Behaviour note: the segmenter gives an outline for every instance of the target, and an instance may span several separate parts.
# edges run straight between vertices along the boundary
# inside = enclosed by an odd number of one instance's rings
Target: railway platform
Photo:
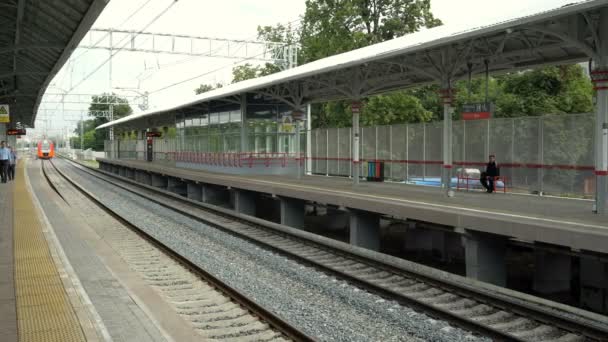
[[[2,342],[23,341],[160,341],[175,340],[193,341],[199,339],[192,327],[187,325],[165,301],[128,266],[86,220],[87,213],[75,210],[48,185],[40,169],[41,161],[27,160],[19,164],[16,180],[0,186],[0,271],[3,275],[0,281],[0,334]]]
[[[101,170],[141,183],[181,195],[195,201],[231,208],[239,213],[262,218],[269,211],[259,203],[270,198],[278,202],[279,223],[296,228],[305,228],[305,221],[310,222],[310,208],[320,206],[331,209],[332,214],[319,217],[329,221],[339,219],[344,222],[350,244],[377,251],[381,250],[381,243],[387,222],[404,228],[403,248],[432,253],[447,259],[454,255],[465,263],[467,277],[500,286],[507,286],[508,265],[505,261],[511,245],[521,244],[533,250],[535,260],[534,289],[537,293],[552,293],[569,290],[574,268],[571,255],[580,259],[578,273],[581,284],[580,302],[585,306],[601,312],[608,304],[603,294],[607,291],[604,285],[608,275],[604,259],[596,257],[606,254],[608,243],[608,225],[602,217],[591,212],[592,202],[586,200],[511,194],[490,194],[479,192],[460,192],[449,198],[439,188],[391,183],[362,182],[355,186],[349,178],[317,176],[305,176],[300,179],[292,176],[266,175],[229,175],[176,167],[161,163],[132,160],[98,159]]]
[[[387,183],[363,182],[354,187],[349,177],[304,176],[300,180],[292,176],[266,175],[229,175],[176,167],[167,164],[134,160],[98,159],[102,169],[135,179],[140,171],[139,179],[150,184],[178,189],[182,187],[186,193],[194,197],[201,192],[196,188],[206,184],[236,191],[261,193],[280,198],[320,203],[367,213],[392,217],[397,219],[423,221],[452,228],[456,231],[473,231],[511,237],[521,240],[558,245],[578,250],[585,250],[603,253],[608,252],[608,224],[604,218],[592,213],[592,201],[577,199],[515,194],[488,194],[480,192],[457,192],[455,197],[448,197],[439,188],[386,182]],[[304,215],[304,213],[291,210],[289,215]],[[246,194],[240,198],[244,203]]]
[[[76,341],[97,340],[91,323],[82,317],[83,307],[71,285],[65,277],[65,270],[58,260],[56,247],[48,243],[48,235],[24,178],[24,167],[22,162],[18,169],[16,180],[0,186],[0,209],[2,221],[0,233],[0,271],[3,275],[0,285],[0,333],[5,341]]]

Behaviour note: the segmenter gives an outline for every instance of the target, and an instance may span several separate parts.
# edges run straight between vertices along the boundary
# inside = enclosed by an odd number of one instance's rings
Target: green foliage
[[[214,86],[215,85],[206,84],[202,84],[197,88],[194,90],[196,95],[206,92],[219,88],[222,88],[223,86],[222,84],[218,83]]]
[[[307,0],[301,35],[302,53],[302,60],[308,62],[387,40],[417,31],[421,28],[441,25],[441,21],[434,18],[430,10],[430,0]]]
[[[361,122],[363,126],[384,125],[409,122],[409,123],[422,122],[427,122],[431,120],[433,116],[431,112],[425,109],[422,105],[419,99],[402,91],[398,91],[384,95],[379,95],[370,97],[362,111]]]
[[[417,31],[421,28],[440,25],[441,21],[432,16],[429,0],[307,0],[301,35],[301,47],[300,61],[308,62],[391,39]],[[434,94],[416,98],[411,91],[402,91],[388,94],[370,97],[367,101],[362,113],[361,120],[363,125],[371,125],[395,123],[428,121],[437,115],[435,111],[435,103],[439,103],[439,98]],[[315,106],[320,112],[313,117],[313,127],[342,127],[351,125],[350,103],[341,101]]]
[[[92,118],[84,121],[83,131],[84,149],[88,149],[90,148],[96,151],[103,151],[104,147],[104,141],[107,137],[107,130],[95,130],[96,127],[110,121],[104,117],[92,117]],[[105,111],[109,111],[110,106],[102,102],[111,102],[120,103],[117,105],[113,105],[113,115],[115,120],[131,114],[132,110],[127,100],[119,97],[113,94],[111,95],[106,93],[94,96],[93,95],[89,110],[90,112]],[[81,139],[81,125],[82,121],[79,121],[75,130],[76,137],[71,139],[71,146],[75,148],[81,148],[80,143]]]
[[[242,81],[255,78],[261,76],[262,68],[261,66],[255,66],[249,63],[237,66],[232,69],[233,79],[232,83],[236,83]]]
[[[295,44],[299,42],[299,32],[292,28],[291,24],[285,25],[280,23],[274,26],[258,26],[257,30],[258,32],[258,40],[266,42],[283,43],[291,44]]]
[[[290,25],[281,25],[258,27],[258,39],[270,42],[300,43],[299,63],[304,63],[402,36],[424,28],[441,25],[441,21],[435,18],[430,10],[430,0],[307,0],[301,29],[295,31]],[[454,119],[458,119],[463,105],[467,103],[489,101],[495,104],[495,117],[513,117],[568,113],[585,113],[593,110],[592,98],[593,92],[591,84],[579,65],[547,67],[535,70],[506,74],[488,79],[488,90],[486,96],[486,81],[483,76],[475,78],[469,83],[465,79],[454,83],[456,91]],[[438,93],[439,85],[427,85],[419,87],[371,97],[364,99],[365,104],[361,116],[361,125],[378,125],[443,120],[443,105]],[[312,105],[313,127],[346,127],[351,125],[350,101],[336,101]],[[233,68],[233,83],[270,74],[280,71],[279,66],[271,64],[261,65],[244,64]]]
[[[512,73],[489,79],[489,93],[488,100],[496,104],[496,117],[537,116],[547,114],[582,113],[591,112],[593,108],[592,98],[593,92],[591,83],[580,65],[565,65],[548,67],[522,72]],[[456,107],[458,113],[462,107],[462,104],[469,102],[485,102],[485,78],[478,78],[471,81],[471,96],[467,93],[468,82],[464,81],[456,82]]]

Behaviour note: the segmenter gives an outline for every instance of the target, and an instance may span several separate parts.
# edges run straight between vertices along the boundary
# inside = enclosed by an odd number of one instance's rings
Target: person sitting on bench
[[[480,182],[482,186],[486,189],[488,193],[492,193],[495,189],[495,177],[499,176],[499,169],[496,163],[495,159],[495,155],[489,155],[489,161],[486,167],[486,171],[481,173]]]

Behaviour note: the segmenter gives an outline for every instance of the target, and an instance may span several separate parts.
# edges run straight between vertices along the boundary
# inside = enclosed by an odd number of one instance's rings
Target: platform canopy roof
[[[23,126],[33,126],[41,99],[49,83],[68,59],[81,40],[110,0],[0,0],[0,104],[9,104],[11,126],[15,127],[19,123]]]
[[[598,28],[600,10],[608,9],[608,0],[580,0],[558,8],[534,8],[534,2],[517,17],[468,27],[441,26],[315,61],[298,67],[263,77],[240,82],[194,96],[190,100],[180,103],[167,104],[161,108],[131,115],[99,126],[98,129],[117,125],[126,129],[151,127],[172,124],[176,113],[201,111],[210,101],[238,101],[239,96],[245,93],[262,94],[284,102],[296,108],[308,103],[342,99],[357,99],[384,92],[432,83],[448,84],[453,81],[485,72],[486,66],[491,74],[495,74],[547,65],[573,63],[598,59],[599,47]],[[480,18],[471,10],[471,22],[480,22]]]

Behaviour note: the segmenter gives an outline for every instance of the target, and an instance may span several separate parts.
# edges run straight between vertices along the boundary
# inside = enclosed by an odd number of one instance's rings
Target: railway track
[[[139,274],[146,283],[156,289],[184,319],[190,323],[200,336],[206,340],[239,341],[315,341],[313,339],[270,312],[266,310],[217,278],[172,251],[160,242],[115,214],[92,195],[56,168],[52,161],[42,161],[43,173],[51,188],[61,196],[66,202],[70,191],[78,192],[88,198],[94,203],[130,229],[116,228],[109,225],[108,230],[104,231],[104,238],[132,269]],[[52,168],[44,167],[48,162]]]
[[[446,281],[410,271],[360,254],[355,254],[344,248],[337,247],[293,230],[257,219],[243,216],[226,209],[193,201],[172,193],[154,188],[102,171],[92,169],[70,161],[71,165],[80,172],[103,180],[125,190],[216,228],[256,243],[353,283],[363,289],[421,311],[430,316],[447,321],[462,328],[496,340],[515,341],[555,341],[568,342],[608,340],[608,329],[600,324],[560,315],[550,310],[531,304],[524,304]]]

